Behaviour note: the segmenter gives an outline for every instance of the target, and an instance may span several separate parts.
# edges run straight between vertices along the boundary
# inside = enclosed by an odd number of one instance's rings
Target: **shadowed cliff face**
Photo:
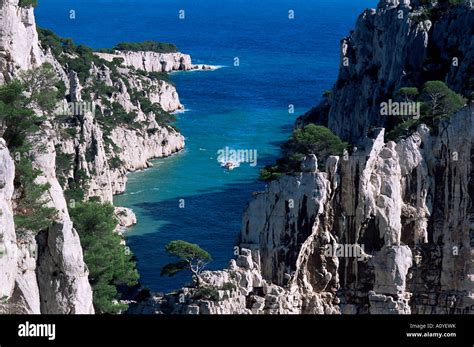
[[[303,118],[303,122],[316,121],[326,125],[343,139],[355,144],[362,139],[371,127],[386,126],[387,118],[380,115],[380,104],[394,97],[394,93],[402,87],[419,86],[429,80],[444,80],[451,89],[468,96],[474,89],[472,77],[474,70],[474,45],[472,41],[474,24],[474,17],[469,7],[459,7],[447,11],[433,10],[428,20],[417,5],[409,6],[409,1],[398,5],[398,1],[381,1],[377,9],[369,9],[359,16],[355,29],[349,36],[341,40],[341,56],[339,76],[332,90],[329,107],[324,107],[324,102],[316,109],[311,111]]]

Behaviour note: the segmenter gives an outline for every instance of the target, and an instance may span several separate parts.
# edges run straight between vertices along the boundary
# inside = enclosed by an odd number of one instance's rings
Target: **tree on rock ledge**
[[[181,240],[176,240],[170,242],[165,248],[168,253],[172,256],[179,258],[179,261],[165,265],[161,272],[161,276],[168,276],[170,277],[183,270],[189,269],[193,275],[193,280],[197,288],[201,285],[200,274],[207,264],[212,261],[211,255],[196,244],[192,244]]]

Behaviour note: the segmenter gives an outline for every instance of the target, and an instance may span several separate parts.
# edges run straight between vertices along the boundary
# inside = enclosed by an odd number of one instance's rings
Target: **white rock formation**
[[[0,237],[0,313],[31,313],[35,314],[40,313],[40,307],[39,292],[35,274],[36,264],[36,244],[34,238],[27,236],[17,240],[13,218],[12,203],[12,197],[14,190],[13,181],[15,176],[14,169],[14,162],[12,159],[3,139],[0,139],[0,188],[0,206],[1,210]]]
[[[19,0],[2,0],[0,4],[1,26],[0,45],[0,84],[10,80],[18,71],[32,68],[41,64],[43,60],[43,54],[39,46],[34,14],[33,8],[22,8],[18,6]]]
[[[156,128],[157,130],[153,135],[143,134],[136,131],[122,127],[118,127],[113,130],[111,137],[116,145],[123,149],[119,154],[120,159],[122,159],[124,163],[123,167],[129,171],[133,171],[150,167],[149,160],[155,158],[166,157],[184,148],[184,137],[175,131],[164,127]],[[116,194],[122,191],[115,191]]]
[[[119,58],[123,59],[123,63],[125,66],[132,67],[138,70],[142,70],[148,72],[169,72],[176,71],[199,70],[210,70],[214,67],[207,65],[196,65],[192,63],[190,55],[181,53],[161,53],[145,51],[115,51],[115,54],[107,53],[94,53],[99,57],[108,61],[113,61],[114,58]]]
[[[41,171],[41,175],[37,178],[36,183],[41,184],[48,184],[50,188],[47,194],[49,205],[57,211],[57,221],[53,227],[38,236],[38,275],[37,279],[40,289],[41,313],[66,313],[87,314],[94,313],[92,302],[92,291],[88,279],[88,271],[83,259],[83,255],[79,237],[69,217],[68,208],[62,189],[56,177],[56,156],[54,144],[54,140],[51,136],[51,132],[45,131],[34,137],[33,143],[38,144],[31,153],[33,166]]]
[[[0,138],[0,222],[0,288],[0,304],[11,296],[14,288],[17,269],[17,243],[13,218],[12,204],[11,202],[14,189],[13,185],[14,175],[14,163],[7,148],[4,140]]]

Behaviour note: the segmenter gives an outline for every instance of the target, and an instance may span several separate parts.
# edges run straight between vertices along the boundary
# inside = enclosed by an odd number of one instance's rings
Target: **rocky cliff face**
[[[386,126],[387,118],[380,115],[380,103],[394,97],[394,92],[403,87],[416,86],[421,79],[443,80],[454,90],[468,95],[474,90],[472,76],[474,71],[473,44],[472,40],[474,23],[470,2],[466,0],[466,5],[440,15],[434,10],[430,16],[426,15],[428,7],[420,7],[417,1],[381,1],[376,9],[368,9],[358,17],[355,29],[350,36],[341,39],[341,59],[338,79],[332,90],[329,107],[320,108],[309,113],[306,118],[323,123],[344,139],[354,143],[360,140],[368,131],[371,126]]]
[[[42,62],[42,53],[39,47],[34,15],[33,8],[22,8],[18,6],[18,0],[1,0],[0,5],[1,30],[0,37],[0,83],[10,80],[15,73],[21,69],[25,70],[36,66]]]
[[[4,233],[7,243],[3,243],[7,257],[2,257],[2,262],[7,261],[6,266],[8,280],[2,294],[1,311],[7,313],[93,313],[92,293],[88,280],[88,272],[84,263],[79,238],[73,227],[68,215],[66,203],[55,173],[55,154],[46,129],[36,140],[43,145],[44,152],[38,148],[30,153],[34,167],[40,169],[42,173],[37,183],[47,183],[51,186],[48,192],[50,205],[58,211],[58,217],[54,226],[36,239],[28,235],[16,238],[12,214],[12,172],[13,162],[7,149],[2,150],[2,164],[8,166],[4,172],[4,179],[7,183],[4,198],[5,217],[7,229]],[[1,1],[2,15],[2,46],[2,57],[1,62],[2,82],[8,81],[20,71],[38,66],[46,59],[39,45],[34,16],[32,8],[20,8],[17,1]],[[17,262],[14,272],[10,271],[12,260]]]
[[[163,53],[140,51],[117,51],[114,53],[94,53],[98,56],[110,62],[116,58],[123,59],[123,65],[148,72],[171,72],[175,71],[202,70],[209,70],[213,68],[212,66],[200,64],[192,64],[190,55],[179,53]]]
[[[135,71],[121,67],[114,73],[106,66],[97,66],[93,64],[90,73],[90,77],[82,86],[76,74],[70,73],[67,81],[71,87],[71,99],[78,104],[84,103],[84,98],[95,104],[97,108],[96,115],[88,113],[80,116],[73,127],[69,126],[61,130],[72,129],[77,136],[66,140],[62,135],[57,138],[56,145],[61,147],[61,152],[74,157],[76,173],[79,169],[91,178],[87,190],[87,197],[98,197],[105,202],[112,202],[113,195],[123,193],[125,189],[128,172],[147,168],[151,166],[150,160],[154,158],[166,157],[184,148],[185,142],[183,136],[173,128],[159,124],[157,117],[153,112],[145,111],[140,101],[132,100],[132,95],[138,91],[144,94],[144,98],[160,106],[163,111],[172,112],[183,108],[174,86],[164,81],[156,81],[141,75]],[[131,124],[116,124],[112,127],[105,127],[96,121],[99,112],[105,115],[108,105],[116,103],[126,112],[133,112],[135,116],[134,123],[141,126],[131,126]],[[114,90],[112,95],[97,93],[95,85],[97,81]],[[75,173],[72,169],[66,176],[68,181],[74,180]],[[114,164],[112,160],[119,162]]]
[[[384,131],[381,127],[365,138],[363,147],[348,157],[328,157],[325,172],[318,172],[316,156],[308,156],[302,165],[302,173],[292,176],[285,176],[269,184],[265,191],[254,196],[244,215],[239,254],[226,270],[203,272],[203,285],[216,289],[218,298],[195,300],[193,290],[185,288],[176,294],[152,298],[131,308],[131,313],[240,314],[286,314],[295,313],[330,314],[411,314],[472,313],[474,276],[472,267],[473,249],[472,221],[474,217],[472,203],[474,195],[472,162],[474,122],[474,105],[470,104],[440,126],[440,136],[432,136],[424,124],[410,137],[397,143],[384,141]]]
[[[39,313],[84,314],[94,313],[91,289],[79,237],[70,218],[68,209],[75,201],[65,198],[65,193],[79,176],[88,183],[83,186],[86,198],[99,197],[101,201],[112,203],[113,195],[124,192],[127,172],[150,167],[150,159],[171,155],[184,147],[184,137],[176,130],[161,121],[157,112],[172,112],[182,108],[175,87],[167,81],[152,79],[134,68],[123,65],[111,71],[111,66],[92,64],[85,80],[80,80],[77,73],[62,65],[49,48],[40,46],[32,8],[21,8],[16,0],[5,0],[0,2],[1,28],[0,43],[0,85],[18,76],[18,72],[37,67],[44,63],[51,64],[60,80],[66,85],[65,99],[58,106],[58,111],[66,109],[71,105],[97,104],[97,114],[88,109],[84,112],[74,113],[68,122],[61,123],[51,120],[44,122],[41,130],[29,140],[36,146],[27,154],[35,169],[40,170],[41,174],[36,180],[36,184],[49,184],[45,199],[57,213],[54,225],[35,236],[16,232],[13,218],[16,195],[13,183],[17,153],[10,153],[4,141],[0,138],[0,271],[0,313]],[[134,118],[128,122],[108,122],[104,115],[112,104],[121,114],[133,114]],[[124,228],[136,222],[132,210],[117,208],[119,227]],[[181,70],[199,68],[191,64],[189,56],[177,53],[175,57],[165,57],[166,62],[183,58]],[[59,167],[61,158],[71,160],[65,169]],[[152,67],[159,59],[150,53]],[[176,68],[175,64],[162,70],[167,72]],[[99,88],[105,88],[107,93],[100,92]]]
[[[433,22],[423,17],[423,9],[417,1],[383,1],[374,9],[365,11],[359,18],[354,32],[342,41],[340,74],[331,96],[299,120],[296,125],[312,122],[327,124],[335,133],[358,146],[342,157],[330,156],[325,164],[325,172],[319,172],[316,155],[307,156],[302,163],[301,172],[269,183],[265,191],[254,195],[243,216],[239,253],[226,270],[202,273],[204,284],[217,290],[218,297],[196,300],[192,291],[185,287],[178,294],[152,298],[134,308],[135,312],[167,312],[200,314],[223,313],[411,314],[472,313],[474,308],[473,230],[474,210],[473,160],[474,104],[467,105],[433,130],[422,124],[409,136],[396,142],[385,140],[384,119],[380,118],[380,101],[389,98],[399,87],[418,85],[427,79],[422,74],[433,74],[430,78],[443,80],[458,92],[468,95],[474,87],[468,71],[472,71],[474,48],[472,38],[474,11],[469,4],[439,13]],[[458,57],[459,65],[451,66],[452,57]],[[434,1],[429,8],[438,9]]]

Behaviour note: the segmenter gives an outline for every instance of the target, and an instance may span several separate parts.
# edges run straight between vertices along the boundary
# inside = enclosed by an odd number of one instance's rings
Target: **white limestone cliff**
[[[39,46],[35,22],[33,7],[23,8],[18,5],[19,0],[1,0],[0,5],[1,28],[0,43],[0,85],[9,80],[20,70],[30,69],[41,64],[43,60],[43,54]]]
[[[83,254],[79,236],[75,230],[69,216],[68,207],[61,187],[56,176],[56,153],[53,133],[44,128],[43,132],[34,137],[33,143],[37,144],[31,153],[33,166],[41,171],[41,175],[35,181],[39,184],[48,184],[50,188],[47,193],[48,204],[57,211],[56,223],[46,232],[40,234],[37,238],[38,259],[37,264],[37,279],[39,287],[42,313],[83,314],[91,314],[95,312],[92,303],[92,291],[88,279],[88,271],[83,259]]]
[[[178,293],[152,297],[132,308],[131,312],[205,314],[233,313],[246,314],[276,313],[359,314],[422,314],[472,313],[474,296],[473,251],[473,180],[474,104],[468,105],[431,130],[423,124],[410,136],[396,141],[384,141],[386,119],[380,116],[380,102],[390,97],[401,87],[419,85],[425,67],[433,75],[440,76],[454,90],[468,96],[473,90],[471,79],[474,49],[472,38],[473,6],[471,0],[447,11],[434,21],[424,20],[421,6],[438,7],[436,0],[429,3],[413,0],[381,0],[377,8],[366,10],[359,18],[353,33],[342,41],[340,74],[331,95],[297,122],[297,127],[313,122],[326,125],[338,135],[354,144],[349,156],[328,158],[324,172],[318,172],[317,158],[310,155],[302,163],[301,173],[284,176],[268,184],[265,192],[255,193],[244,214],[240,239],[240,252],[225,270],[202,273],[203,285],[215,289],[218,297],[213,299],[196,297],[196,288],[183,288]],[[331,254],[325,250],[338,245],[354,245],[359,254]],[[454,51],[460,63],[443,70],[445,64],[451,65]],[[434,58],[437,64],[427,65]]]
[[[38,139],[45,147],[38,147],[31,153],[33,165],[42,171],[42,175],[37,179],[37,183],[48,183],[50,187],[47,193],[51,206],[58,211],[58,219],[54,227],[46,231],[43,237],[49,243],[41,243],[29,234],[15,240],[12,235],[6,236],[6,241],[10,243],[9,254],[14,255],[17,262],[16,274],[12,277],[12,273],[5,277],[9,292],[4,294],[5,313],[93,313],[92,293],[88,280],[88,273],[84,263],[79,238],[70,221],[64,196],[55,174],[55,160],[54,147],[50,141],[52,135],[47,133]],[[44,54],[39,45],[34,17],[33,8],[20,8],[17,0],[1,2],[2,23],[1,58],[1,84],[16,76],[19,71],[28,69],[41,65],[44,60]],[[11,219],[11,205],[9,214],[5,209],[5,218]],[[5,225],[13,227],[13,220]],[[2,274],[5,267],[2,263],[0,267]],[[4,163],[9,163],[5,153]],[[13,187],[9,182],[7,191]],[[11,288],[12,278],[16,284]]]
[[[0,221],[0,278],[2,279],[0,282],[0,308],[5,300],[11,296],[14,288],[17,269],[17,256],[18,250],[14,224],[13,217],[12,205],[11,201],[14,190],[13,184],[14,176],[14,163],[7,148],[4,140],[0,138]]]
[[[92,178],[88,188],[87,197],[99,197],[101,201],[112,202],[114,194],[119,194],[125,191],[127,179],[126,173],[151,167],[150,159],[166,157],[183,149],[185,144],[184,137],[177,131],[170,127],[160,125],[153,113],[145,114],[142,110],[140,104],[134,104],[131,99],[131,94],[134,89],[144,92],[148,100],[161,106],[163,110],[172,112],[183,108],[180,102],[174,86],[163,81],[155,81],[139,75],[128,69],[124,68],[119,69],[122,79],[113,81],[110,69],[93,65],[91,69],[91,75],[117,91],[107,99],[94,93],[90,95],[98,107],[105,110],[104,102],[112,103],[117,102],[126,112],[134,112],[138,115],[135,120],[145,126],[141,128],[132,127],[128,124],[116,124],[108,135],[109,143],[105,143],[104,131],[97,122],[94,114],[88,113],[80,117],[80,122],[75,128],[77,134],[82,135],[66,142],[63,138],[56,143],[61,146],[62,152],[74,156],[78,162],[77,168],[85,171],[86,175]],[[80,91],[84,88],[75,74],[70,74],[70,92],[78,103],[83,99]],[[110,160],[113,156],[121,160],[120,167],[110,167]],[[86,83],[86,87],[94,82],[91,77]],[[69,177],[73,177],[74,172],[70,172]],[[127,79],[127,86],[122,80]],[[93,158],[88,157],[92,152]]]
[[[197,64],[192,64],[190,55],[178,52],[176,53],[161,53],[145,51],[115,51],[115,53],[94,53],[99,57],[108,61],[113,61],[113,59],[118,58],[123,59],[123,63],[125,66],[132,67],[138,70],[142,70],[148,72],[170,72],[177,71],[200,70],[210,70],[215,68],[209,65]]]

